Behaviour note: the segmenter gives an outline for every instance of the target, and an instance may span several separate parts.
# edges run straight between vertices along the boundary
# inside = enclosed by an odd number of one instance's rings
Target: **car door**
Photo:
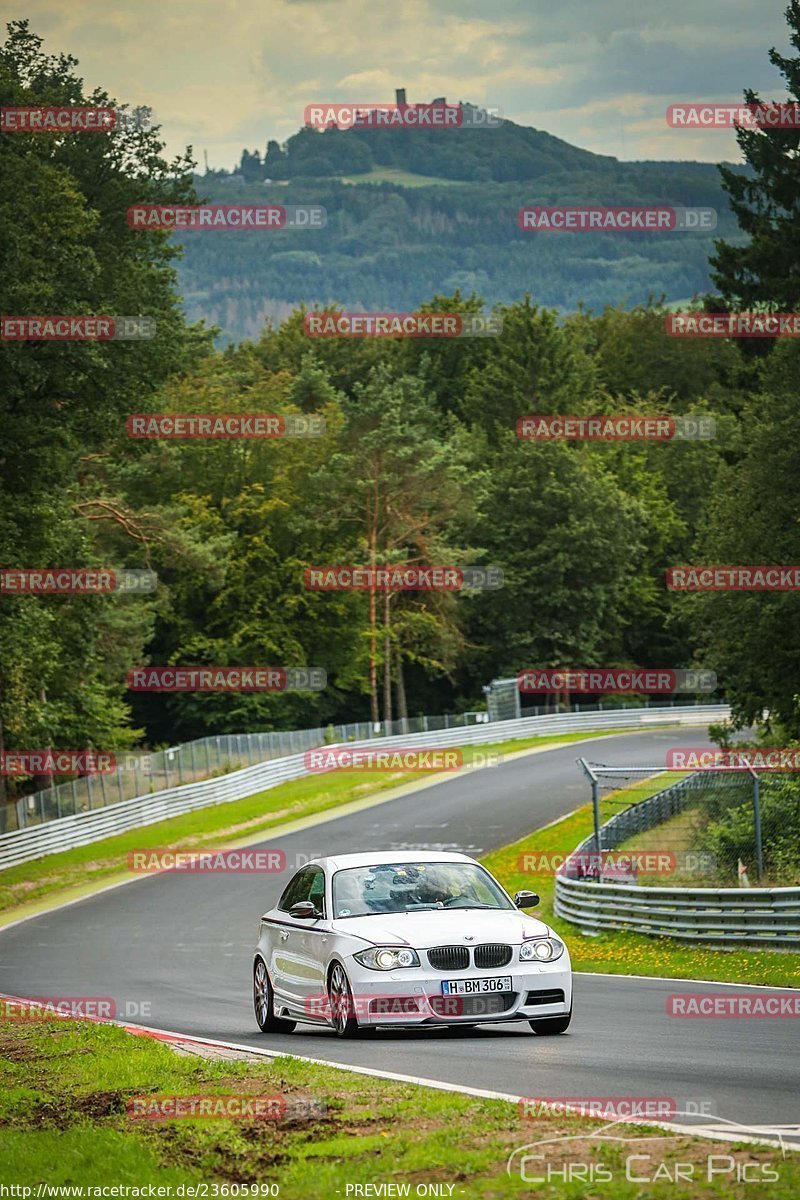
[[[277,1001],[290,1007],[296,1015],[323,1016],[318,1000],[324,994],[324,953],[327,941],[327,928],[325,902],[325,877],[321,867],[309,865],[301,869],[291,880],[280,899],[271,922],[273,926],[272,943],[273,947],[271,977]],[[289,914],[295,904],[309,900],[317,906],[321,918],[314,920],[292,918]]]
[[[289,912],[295,904],[309,899],[312,880],[308,867],[304,867],[292,877],[279,900],[276,908],[270,915],[268,923],[271,947],[270,962],[268,966],[276,1001],[296,1007],[299,997],[300,974],[296,956],[300,949],[299,932],[300,922],[290,917]]]
[[[327,902],[325,873],[320,867],[311,865],[307,869],[310,879],[306,899],[314,903],[319,916],[313,920],[296,921],[297,928],[291,931],[290,940],[293,945],[293,956],[296,973],[298,992],[301,998],[304,1013],[311,1017],[324,1015],[325,985],[325,972],[331,935]]]

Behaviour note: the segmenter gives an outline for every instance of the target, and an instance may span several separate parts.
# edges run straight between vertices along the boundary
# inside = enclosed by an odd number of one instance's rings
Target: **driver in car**
[[[449,891],[436,876],[427,874],[421,878],[417,887],[416,898],[419,903],[426,904],[442,904],[451,897]]]

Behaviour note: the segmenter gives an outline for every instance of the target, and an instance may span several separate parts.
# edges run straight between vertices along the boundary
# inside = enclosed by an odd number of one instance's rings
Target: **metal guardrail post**
[[[754,836],[757,877],[759,884],[762,882],[764,873],[760,797],[760,780],[757,772],[748,763],[748,768],[751,774],[753,781]]]
[[[600,816],[599,809],[599,781],[597,776],[584,758],[578,758],[577,761],[591,781],[593,814],[595,850],[599,856],[601,850]]]

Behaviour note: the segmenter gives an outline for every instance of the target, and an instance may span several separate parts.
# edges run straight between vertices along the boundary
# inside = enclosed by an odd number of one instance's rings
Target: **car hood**
[[[405,944],[420,949],[427,949],[434,946],[458,944],[469,945],[495,941],[518,945],[527,937],[549,934],[549,929],[544,923],[517,910],[497,910],[464,909],[460,910],[430,910],[418,913],[378,914],[367,916],[340,918],[332,923],[337,933],[353,935],[373,944]]]

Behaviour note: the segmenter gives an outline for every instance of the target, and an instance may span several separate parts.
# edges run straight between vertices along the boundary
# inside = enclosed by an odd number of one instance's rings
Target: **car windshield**
[[[473,909],[477,908],[506,909],[514,907],[488,873],[476,864],[456,862],[432,863],[385,863],[341,870],[333,876],[333,912],[336,919],[386,913],[399,913],[441,909]]]

